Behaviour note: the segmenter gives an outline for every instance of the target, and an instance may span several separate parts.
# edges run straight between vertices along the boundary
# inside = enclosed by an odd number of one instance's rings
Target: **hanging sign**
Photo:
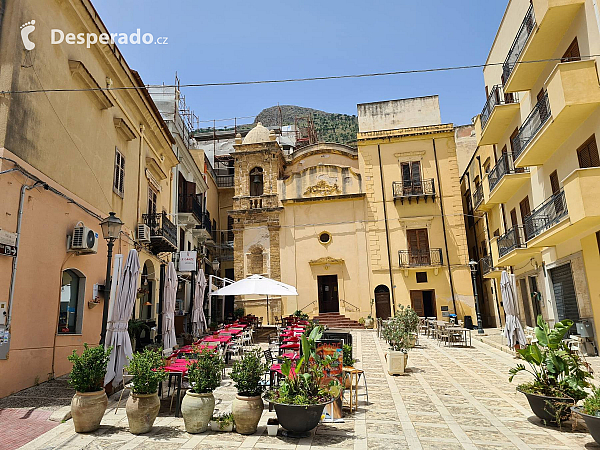
[[[197,262],[197,251],[179,251],[179,271],[184,272],[189,272],[197,270],[196,266]]]
[[[13,245],[11,245],[0,243],[0,255],[5,255],[15,257],[17,253],[17,247]]]

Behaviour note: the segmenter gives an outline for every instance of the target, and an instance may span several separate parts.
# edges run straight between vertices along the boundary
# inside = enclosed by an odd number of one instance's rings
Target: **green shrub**
[[[259,396],[264,390],[264,386],[260,383],[265,373],[268,368],[266,364],[261,362],[261,357],[260,350],[256,349],[245,353],[242,358],[234,363],[231,375],[231,379],[234,381],[238,394],[244,396]]]
[[[352,346],[348,344],[344,344],[343,347],[343,366],[347,367],[351,367],[354,365],[355,361],[356,360],[352,358]]]
[[[129,365],[125,367],[126,371],[132,376],[132,384],[133,382],[132,392],[136,394],[153,394],[157,392],[159,383],[166,379],[167,374],[164,370],[165,360],[162,354],[162,349],[152,350],[147,348],[142,352],[134,353],[130,360]]]
[[[191,391],[198,394],[205,393],[210,393],[220,386],[222,377],[222,371],[224,364],[220,355],[216,352],[205,348],[199,355],[197,361],[188,366],[188,375],[191,386]]]
[[[417,333],[419,324],[419,318],[416,312],[411,307],[407,307],[400,305],[397,310],[396,315],[387,322],[382,331],[383,337],[388,343],[393,351],[401,351],[405,352],[414,345],[414,340],[413,333]]]
[[[112,347],[106,349],[102,346],[93,347],[89,347],[87,343],[84,343],[84,350],[80,357],[75,350],[67,358],[73,365],[69,382],[78,392],[94,392],[104,389],[104,381],[107,365],[109,360]]]

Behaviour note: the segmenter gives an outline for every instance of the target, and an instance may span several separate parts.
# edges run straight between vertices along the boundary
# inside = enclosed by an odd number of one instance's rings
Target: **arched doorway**
[[[375,296],[376,318],[388,319],[391,315],[390,298],[390,292],[388,287],[384,285],[379,285],[374,289]]]

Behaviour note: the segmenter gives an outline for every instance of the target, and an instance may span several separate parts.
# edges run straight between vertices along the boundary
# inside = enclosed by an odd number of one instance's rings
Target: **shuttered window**
[[[428,236],[427,228],[422,229],[411,229],[407,230],[407,237],[409,253],[409,257],[411,264],[428,264],[430,259]]]
[[[558,175],[556,169],[555,171],[551,173],[549,177],[552,191],[553,195],[554,194],[558,193],[560,189],[559,184]]]
[[[580,168],[596,167],[600,166],[600,160],[598,152],[597,144],[595,138],[595,134],[589,139],[577,150],[578,159]]]
[[[563,56],[560,62],[578,61],[582,58],[580,58],[580,53],[577,38],[575,38],[573,42],[572,42]]]
[[[124,180],[125,160],[123,156],[117,147],[115,150],[114,181],[113,184],[113,189],[115,193],[122,197],[124,196]]]

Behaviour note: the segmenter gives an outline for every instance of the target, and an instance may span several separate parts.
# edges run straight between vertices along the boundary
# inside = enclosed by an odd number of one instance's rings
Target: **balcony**
[[[550,157],[600,105],[600,87],[595,60],[585,60],[561,63],[556,66],[548,78],[546,85],[546,96],[547,100],[538,113],[539,118],[535,118],[535,133],[531,133],[528,141],[515,154],[515,166],[519,167],[541,165],[545,163]]]
[[[493,87],[488,97],[485,105],[480,115],[476,120],[480,121],[479,127],[481,128],[480,139],[477,145],[490,145],[498,143],[520,109],[518,94],[505,94],[503,90],[502,86],[498,85]]]
[[[483,186],[481,182],[476,188],[473,193],[473,202],[474,210],[478,210],[484,199]]]
[[[193,235],[198,238],[202,240],[207,240],[212,239],[213,230],[212,229],[212,225],[209,213],[205,211],[201,213],[201,219],[197,225],[191,230]]]
[[[405,199],[408,199],[409,205],[414,198],[418,204],[420,198],[424,198],[426,203],[428,198],[435,199],[435,187],[433,179],[424,179],[422,180],[414,180],[398,182],[393,182],[392,186],[393,190],[393,195],[394,201],[400,200],[402,205]]]
[[[529,258],[538,251],[527,247],[525,231],[523,226],[519,225],[513,227],[497,239],[498,259],[498,265],[503,266],[513,266],[522,262]]]
[[[399,264],[401,268],[432,267],[441,266],[443,263],[442,248],[433,248],[426,251],[412,250],[399,250]]]
[[[201,223],[203,214],[202,207],[196,195],[180,195],[178,197],[178,217],[180,223],[190,226],[194,226]]]
[[[494,168],[488,173],[489,193],[488,203],[493,204],[505,203],[516,194],[517,191],[526,183],[529,178],[529,168],[515,168],[513,160],[512,153],[503,153]]]
[[[173,252],[177,251],[177,227],[169,220],[166,212],[161,213],[149,214],[143,214],[143,222],[150,227],[150,231],[151,247],[153,252],[157,254],[164,252]]]
[[[545,233],[564,219],[568,217],[568,211],[564,191],[562,190],[550,197],[531,213],[531,215],[525,218],[524,223],[526,239],[531,247],[541,246],[539,239],[537,241],[535,238]]]
[[[504,91],[509,93],[530,90],[538,79],[547,63],[541,60],[552,58],[565,33],[573,21],[576,14],[585,2],[585,0],[532,0],[532,1],[505,61],[503,68]]]
[[[217,186],[219,188],[230,188],[234,187],[234,176],[235,175],[232,174],[228,175],[218,175],[216,176]]]
[[[544,96],[539,100],[521,126],[518,133],[511,141],[511,147],[513,151],[513,157],[521,163],[516,166],[523,166],[523,160],[518,157],[526,150],[528,146],[551,116],[551,112],[548,94],[548,92],[545,92]]]
[[[493,260],[492,254],[489,254],[480,259],[479,264],[479,268],[483,277],[487,279],[494,278],[500,278],[502,270],[494,265]]]

